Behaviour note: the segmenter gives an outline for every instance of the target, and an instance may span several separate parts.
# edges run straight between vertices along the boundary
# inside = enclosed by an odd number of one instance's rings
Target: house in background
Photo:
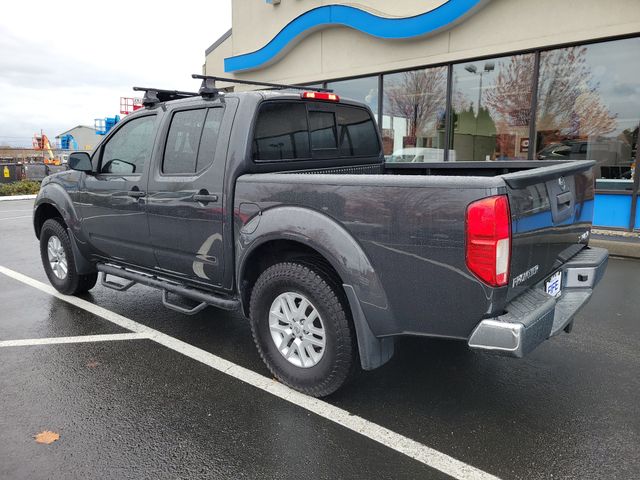
[[[57,144],[64,150],[92,151],[103,137],[97,134],[95,129],[88,126],[79,125],[71,129],[61,133],[55,137]]]

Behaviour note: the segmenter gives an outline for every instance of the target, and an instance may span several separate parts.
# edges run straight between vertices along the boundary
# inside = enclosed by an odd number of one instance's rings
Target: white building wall
[[[227,57],[254,51],[265,45],[288,23],[304,12],[325,4],[343,4],[356,6],[387,17],[402,17],[423,13],[446,2],[439,0],[362,0],[355,2],[345,2],[325,0],[282,0],[281,5],[273,6],[262,0],[234,0],[233,5],[233,34],[206,57],[205,73],[280,82],[299,83],[346,77],[433,64],[567,43],[571,43],[640,32],[640,0],[490,0],[481,10],[449,29],[428,37],[404,40],[387,40],[375,38],[346,27],[332,27],[314,32],[303,39],[276,62],[264,68],[235,75],[224,72],[223,60]]]

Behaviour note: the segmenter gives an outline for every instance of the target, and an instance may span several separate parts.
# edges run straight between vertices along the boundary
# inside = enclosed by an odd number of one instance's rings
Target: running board
[[[132,280],[124,284],[119,283],[107,280],[107,273],[103,272],[100,272],[100,279],[101,283],[104,287],[112,289],[118,291],[125,291],[129,289],[137,283],[136,281]]]
[[[123,291],[127,290],[137,283],[159,289],[163,292],[162,300],[164,306],[171,309],[187,315],[192,315],[199,312],[209,305],[226,310],[237,310],[240,305],[239,300],[217,296],[204,291],[182,286],[163,279],[140,273],[130,271],[123,268],[99,263],[95,266],[101,274],[101,282],[103,286],[119,291]],[[170,293],[197,301],[199,304],[191,310],[172,303],[168,299],[168,293]],[[122,278],[129,282],[122,284],[107,280],[107,275],[110,275]]]

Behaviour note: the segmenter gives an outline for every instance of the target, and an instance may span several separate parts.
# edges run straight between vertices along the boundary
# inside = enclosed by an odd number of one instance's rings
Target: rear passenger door
[[[210,285],[220,285],[223,277],[223,223],[223,187],[227,141],[230,127],[223,122],[225,106],[217,106],[193,108],[173,111],[162,132],[163,145],[150,174],[148,189],[147,209],[151,240],[157,261],[158,269],[176,276]]]

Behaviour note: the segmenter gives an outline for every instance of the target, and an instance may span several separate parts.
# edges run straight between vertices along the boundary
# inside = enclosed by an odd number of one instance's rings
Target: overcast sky
[[[145,0],[92,2],[71,0],[46,1],[33,0],[4,2],[0,19],[0,145],[29,146],[34,133],[42,130],[51,139],[66,130],[80,124],[93,126],[94,119],[119,114],[119,100],[121,96],[134,97],[133,85],[186,90],[198,90],[199,82],[190,78],[191,73],[201,73],[207,48],[231,27],[231,0],[170,2],[172,9],[163,8],[163,2]]]

